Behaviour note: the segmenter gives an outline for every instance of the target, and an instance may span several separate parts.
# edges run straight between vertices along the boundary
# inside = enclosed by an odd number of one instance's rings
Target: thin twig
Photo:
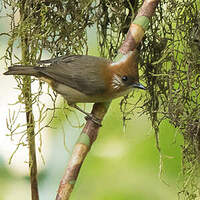
[[[35,141],[35,127],[34,118],[32,110],[32,105],[33,103],[31,91],[31,77],[23,77],[22,81],[23,83],[22,88],[22,92],[24,99],[27,127],[27,135],[29,154],[29,170],[30,176],[31,190],[31,194],[32,200],[39,200],[38,186],[37,175],[37,162],[36,158]],[[28,35],[25,31],[25,33],[21,35],[21,43],[22,59],[22,63],[24,64],[28,63],[30,58],[28,40]],[[28,17],[29,11],[27,8],[28,6],[23,4],[21,8],[20,6],[20,14],[22,22]]]

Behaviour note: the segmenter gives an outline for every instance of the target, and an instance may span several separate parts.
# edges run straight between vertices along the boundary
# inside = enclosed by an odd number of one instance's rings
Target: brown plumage
[[[16,65],[9,67],[7,72],[3,73],[6,75],[27,75],[34,76],[49,83],[55,91],[62,95],[67,101],[70,104],[85,102],[95,103],[96,102],[104,102],[112,100],[114,98],[127,94],[131,89],[135,87],[145,89],[139,82],[138,70],[137,66],[136,57],[136,52],[131,51],[126,55],[118,62],[113,62],[107,59],[91,56],[82,55],[64,56],[53,59],[41,61],[38,64],[38,66],[28,66]]]

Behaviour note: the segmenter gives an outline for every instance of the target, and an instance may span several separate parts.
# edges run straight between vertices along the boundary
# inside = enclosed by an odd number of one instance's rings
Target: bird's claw
[[[70,105],[72,106],[78,110],[86,115],[85,119],[88,120],[90,119],[91,120],[96,124],[99,126],[103,126],[101,124],[101,120],[94,116],[93,114],[85,112],[85,111],[80,108],[75,104],[74,105]]]
[[[86,120],[90,120],[94,122],[96,124],[101,127],[102,126],[101,121],[101,120],[97,118],[93,115],[88,113],[85,117]]]

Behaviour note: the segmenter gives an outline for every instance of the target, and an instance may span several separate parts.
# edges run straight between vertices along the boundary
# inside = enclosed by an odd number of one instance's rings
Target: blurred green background
[[[122,115],[119,108],[120,98],[113,101],[108,113],[105,118],[97,139],[82,166],[78,179],[71,197],[72,200],[91,200],[161,200],[173,200],[178,199],[178,195],[179,189],[178,185],[181,179],[180,175],[181,171],[181,145],[183,142],[182,136],[170,125],[168,121],[163,121],[160,127],[160,144],[162,152],[162,162],[156,146],[154,131],[152,129],[150,120],[144,115],[140,116],[136,113],[133,119],[129,121],[125,133],[123,130]],[[0,101],[0,108],[2,112],[0,119],[1,123],[0,136],[1,145],[0,150],[0,200],[15,200],[22,199],[26,200],[30,199],[30,189],[29,184],[27,159],[23,153],[27,151],[27,147],[21,148],[20,152],[15,155],[12,164],[8,165],[9,159],[16,145],[17,141],[11,141],[7,135],[6,122],[9,107],[8,104],[16,100],[18,93],[14,90],[15,82],[12,77],[6,77],[1,74],[5,71],[5,63],[1,59],[0,78],[0,84],[5,87],[0,87],[1,96]],[[40,154],[38,152],[39,172],[39,191],[41,200],[55,199],[57,189],[70,155],[66,150],[63,142],[65,138],[67,148],[71,150],[77,138],[80,133],[81,129],[71,127],[67,121],[56,120],[57,129],[47,129],[42,135],[43,139],[42,154],[44,156],[45,164],[43,164]],[[97,55],[97,47],[95,30],[89,31],[89,54],[93,55]],[[0,32],[9,30],[8,18],[0,17]],[[4,54],[7,42],[6,37],[0,37],[0,58]],[[135,91],[135,99],[138,95],[146,91]],[[77,124],[74,114],[71,117],[73,124]],[[84,123],[84,116],[77,113],[80,117],[80,121]],[[160,178],[160,166],[162,164],[162,173]],[[87,104],[88,111],[92,107]]]

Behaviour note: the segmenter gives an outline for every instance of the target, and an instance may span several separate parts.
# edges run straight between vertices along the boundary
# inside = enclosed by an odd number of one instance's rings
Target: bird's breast
[[[68,86],[63,84],[55,84],[57,85],[53,85],[53,89],[60,94],[66,99],[69,104],[78,103],[87,103],[104,102],[110,100],[110,98],[108,98],[108,96],[103,93],[99,93],[92,95],[88,95],[82,92]]]
[[[131,89],[123,90],[107,90],[97,91],[91,95],[89,95],[80,90],[75,89],[65,84],[59,83],[55,83],[51,84],[53,89],[60,94],[66,99],[69,104],[78,103],[93,103],[110,101],[111,100],[118,97],[123,96],[129,93]]]

